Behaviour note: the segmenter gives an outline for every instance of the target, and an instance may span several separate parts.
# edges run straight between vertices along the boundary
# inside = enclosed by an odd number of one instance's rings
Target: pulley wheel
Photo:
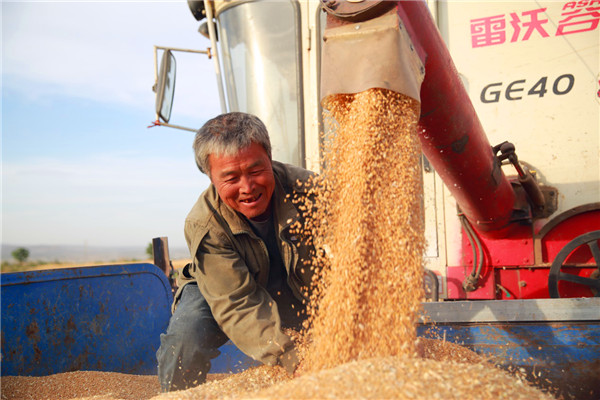
[[[566,281],[590,287],[595,297],[600,297],[600,249],[599,245],[600,235],[600,230],[586,233],[575,238],[562,248],[551,265],[548,281],[548,285],[550,297],[555,298],[559,298],[558,281]],[[594,259],[595,265],[597,268],[590,277],[583,277],[567,273],[562,270],[569,255],[582,246],[588,246]]]
[[[431,300],[436,302],[439,301],[439,283],[436,275],[433,271],[425,269],[423,286],[425,293],[426,299]]]

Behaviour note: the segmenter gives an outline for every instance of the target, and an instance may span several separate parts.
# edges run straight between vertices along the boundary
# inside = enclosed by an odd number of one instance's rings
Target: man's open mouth
[[[262,193],[256,196],[248,198],[242,199],[241,198],[240,203],[249,204],[257,202],[262,196]]]

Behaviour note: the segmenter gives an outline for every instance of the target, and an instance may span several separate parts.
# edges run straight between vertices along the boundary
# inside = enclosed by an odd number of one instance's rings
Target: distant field
[[[145,260],[126,260],[110,262],[83,263],[57,262],[59,263],[31,262],[27,262],[22,265],[15,263],[2,262],[1,273],[26,271],[43,270],[65,268],[69,268],[89,266],[104,265],[126,264],[139,263],[153,263],[153,260],[149,259]],[[171,260],[174,268],[177,269],[181,268],[191,260],[187,259],[179,259],[177,260]]]
[[[149,256],[146,252],[146,245],[134,246],[98,246],[56,245],[19,245],[2,243],[0,255],[3,262],[15,263],[12,253],[14,250],[21,247],[26,248],[29,252],[28,260],[32,262],[43,263],[65,264],[70,263],[113,263],[117,260],[126,260],[130,262],[133,260],[144,260]],[[171,259],[184,259],[189,257],[189,250],[185,247],[181,247],[169,245],[169,253]]]

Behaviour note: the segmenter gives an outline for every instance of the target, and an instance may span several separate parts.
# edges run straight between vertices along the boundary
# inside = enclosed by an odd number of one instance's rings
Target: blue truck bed
[[[156,351],[160,344],[160,334],[166,330],[171,312],[172,290],[164,273],[153,264],[128,264],[1,274],[1,376],[40,376],[78,370],[90,370],[140,374],[156,374]],[[417,329],[420,336],[444,340],[462,345],[488,357],[502,369],[526,371],[538,387],[556,387],[565,399],[600,399],[600,298],[565,299],[465,301],[423,303],[423,317]],[[221,355],[212,362],[212,373],[237,372],[258,364],[240,351],[229,341],[220,349]]]

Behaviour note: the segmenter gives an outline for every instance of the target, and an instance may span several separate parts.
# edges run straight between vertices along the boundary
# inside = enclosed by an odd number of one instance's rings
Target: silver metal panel
[[[563,299],[500,300],[438,302],[430,303],[423,303],[422,322],[449,323],[501,322],[562,321],[587,321],[600,320],[600,298],[568,298]]]

